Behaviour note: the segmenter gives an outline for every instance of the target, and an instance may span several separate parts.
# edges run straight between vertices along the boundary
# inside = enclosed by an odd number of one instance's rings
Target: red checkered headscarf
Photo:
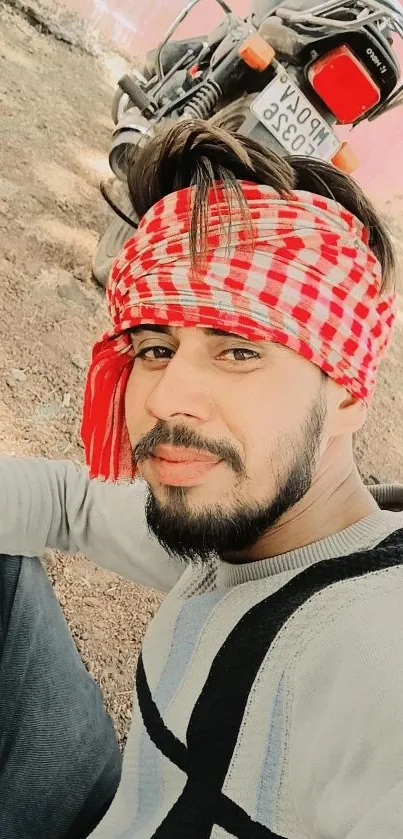
[[[228,203],[228,192],[218,184],[208,194],[208,229],[207,250],[202,270],[192,268],[189,236],[193,188],[180,190],[163,198],[144,215],[134,236],[125,245],[112,270],[106,295],[112,327],[94,346],[84,397],[82,435],[91,477],[132,480],[136,473],[125,419],[124,396],[134,359],[130,337],[124,330],[147,323],[177,327],[211,327],[232,332],[252,341],[272,340],[285,345],[315,364],[357,398],[369,402],[374,391],[377,366],[390,341],[395,315],[395,294],[381,295],[381,266],[368,245],[369,235],[361,221],[332,200],[299,190],[284,198],[269,187],[240,182],[253,226],[247,231],[243,210]]]

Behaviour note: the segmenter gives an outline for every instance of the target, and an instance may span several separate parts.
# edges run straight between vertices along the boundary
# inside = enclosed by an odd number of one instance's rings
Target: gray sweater
[[[308,598],[284,624],[263,660],[250,692],[232,756],[221,791],[253,820],[288,839],[400,839],[403,835],[403,568],[399,565],[337,582]],[[283,586],[320,561],[368,551],[403,526],[403,485],[370,487],[380,509],[339,534],[277,557],[242,565],[230,565],[218,559],[199,569],[171,560],[146,530],[144,511],[145,487],[141,482],[126,487],[89,481],[87,471],[68,462],[4,457],[0,459],[0,552],[4,554],[42,555],[48,546],[70,554],[82,552],[99,564],[137,582],[169,593],[147,632],[142,651],[143,674],[163,723],[180,745],[187,742],[189,723],[211,677],[212,667],[234,627],[266,597],[280,594]],[[122,781],[110,810],[92,835],[93,839],[150,839],[173,811],[186,786],[187,775],[180,763],[170,760],[148,735],[135,691],[132,724],[125,755]],[[234,835],[216,823],[207,835],[217,839],[229,839]],[[234,665],[242,676],[246,663],[240,649]],[[212,767],[220,758],[212,743]]]

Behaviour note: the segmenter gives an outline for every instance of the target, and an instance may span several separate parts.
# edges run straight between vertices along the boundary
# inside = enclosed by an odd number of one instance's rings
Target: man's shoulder
[[[366,617],[372,616],[372,621],[376,618],[383,620],[385,616],[385,607],[389,603],[389,609],[393,609],[394,604],[399,607],[403,604],[402,598],[403,588],[403,551],[402,549],[401,561],[397,564],[365,571],[352,577],[338,580],[331,584],[322,592],[321,605],[322,610],[328,608],[328,618],[337,625],[341,623],[348,625],[351,621],[355,622]],[[403,609],[399,608],[401,615],[403,620]]]
[[[288,727],[287,732],[290,785],[305,823],[310,826],[320,813],[324,820],[323,835],[346,836],[346,823],[358,824],[400,780],[403,755],[403,568],[401,564],[331,584],[304,604],[294,628],[293,666],[288,683]],[[382,830],[364,830],[357,835],[382,835]],[[379,820],[386,825],[388,805]]]
[[[294,650],[294,688],[304,702],[311,696],[314,685],[318,701],[334,692],[346,692],[350,702],[353,696],[357,701],[377,687],[381,683],[391,685],[395,678],[402,682],[399,699],[403,700],[403,565],[399,565],[334,583],[315,595],[302,607],[293,627],[295,641]]]
[[[358,575],[336,580],[307,596],[283,621],[271,646],[270,655],[273,660],[284,663],[294,685],[322,681],[322,675],[328,673],[328,683],[333,681],[344,667],[356,669],[359,660],[369,663],[369,657],[373,657],[373,663],[385,656],[385,649],[390,650],[392,656],[398,656],[403,671],[403,563],[397,565]]]

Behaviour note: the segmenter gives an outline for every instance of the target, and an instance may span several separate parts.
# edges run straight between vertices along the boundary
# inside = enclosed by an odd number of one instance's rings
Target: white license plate
[[[259,120],[276,138],[290,155],[295,154],[320,158],[324,160],[330,160],[340,148],[341,143],[325,121],[283,69],[276,76],[250,105],[251,110]]]

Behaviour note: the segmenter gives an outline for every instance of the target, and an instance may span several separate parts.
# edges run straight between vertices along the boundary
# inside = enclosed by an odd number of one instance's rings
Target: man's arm
[[[373,592],[367,591],[364,598],[358,585],[356,600],[350,601],[351,591],[346,588],[345,609],[323,626],[322,637],[312,640],[301,659],[295,673],[292,723],[290,740],[291,778],[295,806],[307,835],[312,839],[400,839],[403,835],[403,568],[398,568],[379,574],[380,586],[377,593],[377,575],[373,575]]]
[[[0,554],[42,556],[46,548],[55,548],[67,554],[81,553],[106,568],[146,586],[166,591],[173,587],[185,569],[182,563],[171,558],[148,532],[144,513],[146,492],[144,485],[140,480],[131,485],[117,485],[90,480],[86,469],[77,467],[70,461],[60,461],[38,458],[18,458],[0,457]]]

